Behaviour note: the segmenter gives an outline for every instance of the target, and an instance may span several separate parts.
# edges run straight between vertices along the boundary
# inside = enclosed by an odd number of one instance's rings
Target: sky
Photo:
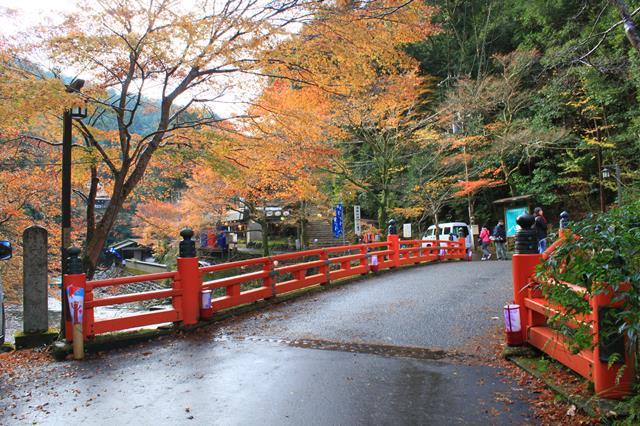
[[[75,1],[65,0],[0,0],[0,8],[13,10],[18,14],[10,19],[0,16],[0,21],[2,24],[3,34],[7,35],[11,35],[17,32],[26,30],[31,26],[45,21],[48,17],[55,16],[56,13],[71,11],[75,9]]]
[[[28,31],[35,26],[46,23],[57,24],[63,13],[77,10],[76,0],[0,0],[0,26],[3,36],[10,37],[22,32]],[[246,112],[247,105],[241,101],[246,98],[246,93],[242,93],[238,90],[229,90],[219,101],[211,105],[218,116],[227,117]],[[150,98],[159,98],[159,92],[151,86],[143,91],[144,95]],[[69,69],[65,74],[73,75],[77,73],[77,77],[90,81],[90,76],[84,76]],[[12,12],[8,15],[4,13],[7,9]],[[193,0],[182,0],[188,2]]]

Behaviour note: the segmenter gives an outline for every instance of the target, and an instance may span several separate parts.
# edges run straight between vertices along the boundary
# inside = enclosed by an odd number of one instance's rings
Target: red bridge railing
[[[171,322],[192,325],[218,311],[253,302],[315,285],[328,285],[331,281],[358,275],[366,275],[371,271],[395,268],[405,265],[443,260],[466,259],[465,239],[461,238],[457,241],[411,240],[399,240],[398,235],[390,235],[386,241],[309,250],[207,266],[199,267],[191,230],[183,230],[181,234],[185,240],[180,243],[180,256],[177,262],[177,271],[101,280],[87,281],[84,273],[65,274],[63,278],[65,289],[71,285],[85,289],[83,332],[85,340],[99,334]],[[121,305],[127,303],[167,299],[171,299],[171,307],[155,311],[148,311],[107,319],[97,319],[94,312],[96,308]],[[121,295],[95,297],[94,290],[103,287],[117,288],[124,285],[152,281],[163,281],[170,280],[171,288]],[[212,291],[211,308],[206,310],[202,305],[203,292]],[[212,273],[229,274],[225,277],[206,279]],[[72,341],[71,324],[67,322],[67,340]]]
[[[560,362],[593,383],[596,394],[605,398],[619,399],[631,393],[634,375],[634,359],[626,350],[626,337],[622,350],[620,362],[610,362],[610,351],[601,335],[600,326],[603,309],[617,308],[621,304],[612,302],[615,295],[611,289],[601,294],[589,295],[586,288],[573,284],[555,281],[548,284],[563,286],[579,295],[589,302],[591,313],[576,317],[568,326],[575,329],[580,325],[586,325],[590,328],[593,341],[593,349],[585,349],[575,353],[566,337],[550,325],[548,319],[559,313],[566,313],[566,308],[551,302],[543,296],[535,277],[536,267],[550,256],[553,251],[564,242],[565,234],[562,230],[559,239],[542,254],[516,252],[513,256],[512,265],[514,302],[520,306],[520,316],[522,340]],[[524,229],[530,229],[530,224],[524,218],[521,224],[521,215],[518,219],[518,224]]]

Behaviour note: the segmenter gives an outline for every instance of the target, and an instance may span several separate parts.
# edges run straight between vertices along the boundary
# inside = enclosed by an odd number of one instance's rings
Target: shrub
[[[640,200],[619,208],[613,209],[603,214],[591,215],[579,222],[572,223],[565,243],[559,246],[551,255],[548,260],[539,266],[538,276],[543,294],[553,303],[566,307],[567,313],[550,318],[550,322],[570,339],[576,351],[593,345],[587,325],[583,325],[577,328],[568,326],[569,322],[575,320],[577,315],[591,311],[587,301],[560,282],[564,281],[584,287],[589,295],[601,294],[611,288],[617,293],[612,302],[622,302],[623,309],[615,312],[605,323],[605,327],[601,334],[601,338],[614,333],[626,333],[629,349],[636,347],[640,330],[640,216]]]

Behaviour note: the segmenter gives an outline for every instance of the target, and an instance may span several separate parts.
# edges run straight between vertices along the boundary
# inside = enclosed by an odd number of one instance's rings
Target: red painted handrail
[[[85,288],[85,311],[83,326],[85,338],[102,333],[169,322],[182,321],[186,324],[194,324],[202,314],[209,317],[213,312],[315,285],[327,285],[333,280],[366,274],[375,269],[371,265],[376,261],[375,270],[393,268],[411,263],[430,262],[440,259],[465,259],[464,241],[414,240],[402,241],[392,234],[387,241],[315,249],[207,266],[198,267],[196,258],[178,258],[178,271],[90,281],[86,282],[84,274],[64,275],[64,286],[74,285]],[[111,319],[95,319],[94,309],[128,303],[160,299],[171,298],[172,308],[159,311],[139,313]],[[112,287],[157,280],[171,280],[171,288],[123,295],[94,298],[93,290],[97,288]],[[213,307],[209,313],[200,311],[201,291],[223,289],[226,294],[212,298]],[[232,276],[203,281],[207,274],[235,270]],[[253,288],[243,288],[250,283]],[[429,243],[433,247],[422,247]]]
[[[594,350],[583,350],[576,354],[566,338],[549,326],[547,319],[555,315],[566,313],[566,308],[552,303],[543,297],[542,291],[536,286],[536,267],[542,261],[547,260],[552,253],[566,241],[566,232],[561,232],[559,239],[548,247],[544,254],[513,254],[513,280],[514,302],[520,306],[520,313],[522,340],[541,350],[594,383],[595,392],[600,396],[618,399],[630,394],[632,388],[634,373],[634,358],[628,354],[622,354],[625,358],[623,364],[615,363],[611,366],[600,358],[599,325],[599,316],[602,307],[619,308],[621,303],[614,303],[614,292],[610,289],[603,294],[590,295],[584,287],[554,279],[549,281],[549,284],[563,286],[588,300],[591,308],[591,313],[576,316],[575,320],[569,321],[568,325],[573,328],[583,325],[588,325],[591,332],[594,344]],[[574,240],[579,236],[573,235]]]

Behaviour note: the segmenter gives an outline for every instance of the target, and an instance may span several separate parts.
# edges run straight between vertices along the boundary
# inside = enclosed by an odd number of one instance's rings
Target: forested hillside
[[[476,180],[490,169],[493,183],[481,185],[477,195],[477,213],[480,223],[491,215],[490,204],[495,198],[532,194],[536,204],[551,207],[549,213],[567,209],[577,216],[605,208],[616,199],[616,183],[614,179],[602,179],[601,168],[620,165],[625,197],[633,197],[638,165],[638,53],[626,37],[617,2],[599,1],[534,1],[450,1],[430,2],[440,8],[436,21],[441,25],[442,33],[409,47],[409,52],[420,61],[422,74],[431,78],[433,90],[427,110],[439,115],[440,131],[451,134],[465,150]],[[628,11],[634,11],[638,2],[627,3]]]

